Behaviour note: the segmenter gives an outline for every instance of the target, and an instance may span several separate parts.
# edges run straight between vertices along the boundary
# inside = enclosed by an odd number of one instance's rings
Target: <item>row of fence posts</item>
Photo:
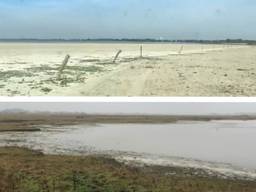
[[[57,79],[60,80],[61,78],[61,76],[68,63],[70,59],[70,55],[66,55],[62,63],[62,64],[59,69]],[[122,50],[118,50],[118,51],[115,56],[112,62],[115,63],[122,52]],[[140,49],[139,58],[143,58],[143,47],[141,44]],[[179,50],[178,53],[178,54],[182,54],[182,53],[184,49],[184,45],[182,45]],[[202,49],[203,51],[203,46]]]
[[[68,54],[67,54],[64,59],[58,71],[57,79],[60,80],[61,80],[61,78],[62,74],[66,67],[70,59],[70,55]],[[118,51],[115,56],[112,62],[115,63],[116,63],[116,62],[118,58],[122,52],[122,50],[118,50]],[[139,58],[143,58],[143,47],[141,44],[140,49],[140,54]]]

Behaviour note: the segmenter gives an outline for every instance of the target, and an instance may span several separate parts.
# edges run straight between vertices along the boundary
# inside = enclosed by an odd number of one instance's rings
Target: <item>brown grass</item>
[[[164,191],[183,192],[196,192],[200,191],[223,192],[256,192],[256,182],[228,180],[215,178],[194,176],[188,173],[194,170],[186,170],[179,168],[149,167],[134,168],[124,165],[106,157],[95,157],[91,156],[83,157],[67,156],[45,155],[39,152],[16,148],[0,148],[0,192],[12,192],[16,191],[29,192],[39,191],[56,192],[75,191],[80,192],[85,191],[96,192],[107,191],[115,192],[128,191],[126,192],[135,191],[142,192],[147,191],[166,192]],[[168,173],[176,173],[174,174],[166,174]]]
[[[23,131],[39,131],[40,125],[53,125],[53,126],[84,124],[106,123],[115,124],[129,123],[144,124],[157,124],[174,123],[180,120],[197,121],[223,120],[255,120],[256,116],[252,115],[252,116],[216,116],[169,116],[161,115],[163,116],[151,115],[91,115],[79,113],[51,113],[47,112],[43,113],[28,113],[24,112],[18,113],[8,113],[2,112],[0,115],[0,131]]]

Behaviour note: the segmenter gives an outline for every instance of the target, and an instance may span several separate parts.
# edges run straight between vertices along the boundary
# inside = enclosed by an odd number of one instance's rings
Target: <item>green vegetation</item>
[[[32,73],[24,71],[14,70],[11,70],[7,71],[0,71],[0,79],[3,80],[8,80],[10,78],[15,77],[19,78],[24,77],[32,77],[33,75]]]
[[[125,165],[106,157],[96,157],[90,156],[84,157],[66,156],[44,155],[40,152],[17,148],[0,148],[0,192],[66,192],[102,192],[147,192],[151,191],[160,192],[171,191],[176,192],[197,192],[201,191],[222,192],[252,192],[256,191],[256,182],[227,180],[211,177],[196,176],[190,173],[194,170],[176,168],[154,167],[144,167],[136,168]]]
[[[91,73],[95,72],[99,72],[103,71],[102,67],[95,66],[91,65],[93,66],[67,66],[66,69],[71,71],[86,72],[93,72]]]

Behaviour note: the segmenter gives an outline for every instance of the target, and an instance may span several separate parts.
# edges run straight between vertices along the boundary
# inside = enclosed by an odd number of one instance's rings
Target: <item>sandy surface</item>
[[[143,54],[144,58],[140,58],[139,44],[112,43],[86,43],[82,44],[76,43],[70,43],[66,44],[62,43],[31,43],[27,44],[21,43],[0,43],[0,96],[7,96],[115,96],[256,96],[256,47],[241,45],[210,45],[188,44],[184,45],[178,44],[143,44]],[[71,58],[59,81],[57,78],[58,70],[66,54],[70,54]],[[115,55],[120,48],[122,52],[116,63],[112,62]],[[179,55],[179,51],[183,45],[183,51]]]

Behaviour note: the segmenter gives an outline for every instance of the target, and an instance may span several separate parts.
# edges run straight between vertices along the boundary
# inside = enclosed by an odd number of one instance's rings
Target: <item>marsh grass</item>
[[[112,65],[116,63],[112,60],[110,59],[81,59],[77,62],[82,63],[92,63],[89,65],[84,66],[80,65],[65,65],[65,68],[61,69],[61,73],[63,76],[59,80],[62,81],[63,79],[67,79],[66,81],[69,82],[74,82],[73,80],[65,78],[65,74],[70,76],[68,78],[72,78],[71,76],[75,76],[73,77],[75,80],[79,76],[89,73],[104,72],[105,70],[103,66],[106,65]],[[20,78],[27,77],[31,77],[35,76],[39,73],[44,73],[48,75],[49,76],[53,76],[57,74],[55,73],[59,73],[59,67],[54,67],[45,64],[38,67],[34,67],[26,68],[22,70],[18,70],[0,71],[0,80],[5,80],[5,81],[13,77]],[[123,63],[134,62],[140,60],[146,60],[153,61],[162,60],[161,58],[153,57],[133,57],[129,58],[121,58],[119,59],[119,63]],[[55,78],[51,78],[52,82],[57,80],[53,80]],[[24,83],[25,82],[21,81],[20,84]],[[48,91],[44,91],[42,92],[46,92]],[[53,83],[56,84],[55,82]]]
[[[90,65],[92,66],[67,66],[66,69],[66,73],[67,71],[72,72],[93,72],[91,73],[98,72],[102,72],[103,70],[103,68],[98,66]]]
[[[124,58],[119,62],[122,63],[127,63],[139,61],[160,61],[164,60],[163,58],[155,57],[148,57],[142,56],[144,57],[134,57]]]
[[[98,59],[82,59],[78,62],[80,63],[84,63],[91,62],[89,63],[94,62],[99,62],[102,60]]]
[[[144,192],[148,191],[157,192],[167,191],[178,192],[196,192],[200,191],[223,192],[256,192],[256,183],[251,181],[232,180],[226,179],[220,179],[215,177],[199,176],[193,175],[196,171],[192,169],[157,167],[133,167],[125,165],[107,157],[101,156],[87,156],[83,157],[67,156],[44,155],[40,152],[17,148],[0,148],[0,192],[18,192],[22,191],[37,192],[83,192],[87,191],[92,192]]]
[[[35,73],[40,73],[42,72],[47,74],[50,78],[43,80],[41,80],[39,84],[40,86],[36,88],[40,88],[42,92],[46,94],[50,93],[53,89],[46,87],[41,87],[42,85],[51,84],[63,86],[67,86],[71,83],[84,82],[85,77],[84,76],[89,73],[103,72],[104,70],[102,66],[98,66],[94,65],[85,66],[71,65],[65,66],[65,68],[61,73],[61,78],[54,78],[57,72],[58,74],[59,72],[59,68],[55,67],[51,67],[48,65],[40,65],[42,66],[38,67],[27,68],[27,71]]]
[[[68,86],[68,84],[73,83],[85,82],[84,81],[84,76],[86,76],[89,72],[90,74],[98,72],[102,72],[105,70],[101,67],[97,66],[67,66],[65,72],[64,70],[63,75],[61,79],[59,79],[60,81],[60,85],[63,86]]]
[[[47,87],[45,87],[41,89],[44,93],[48,93],[52,91],[52,89]]]
[[[48,65],[42,65],[38,67],[34,67],[28,68],[26,69],[30,72],[37,73],[48,71],[55,71],[59,69],[52,67],[51,67]]]
[[[34,76],[34,74],[30,72],[19,70],[10,70],[8,71],[0,71],[0,79],[3,80],[7,80],[14,77],[19,78],[26,77],[30,77]]]

